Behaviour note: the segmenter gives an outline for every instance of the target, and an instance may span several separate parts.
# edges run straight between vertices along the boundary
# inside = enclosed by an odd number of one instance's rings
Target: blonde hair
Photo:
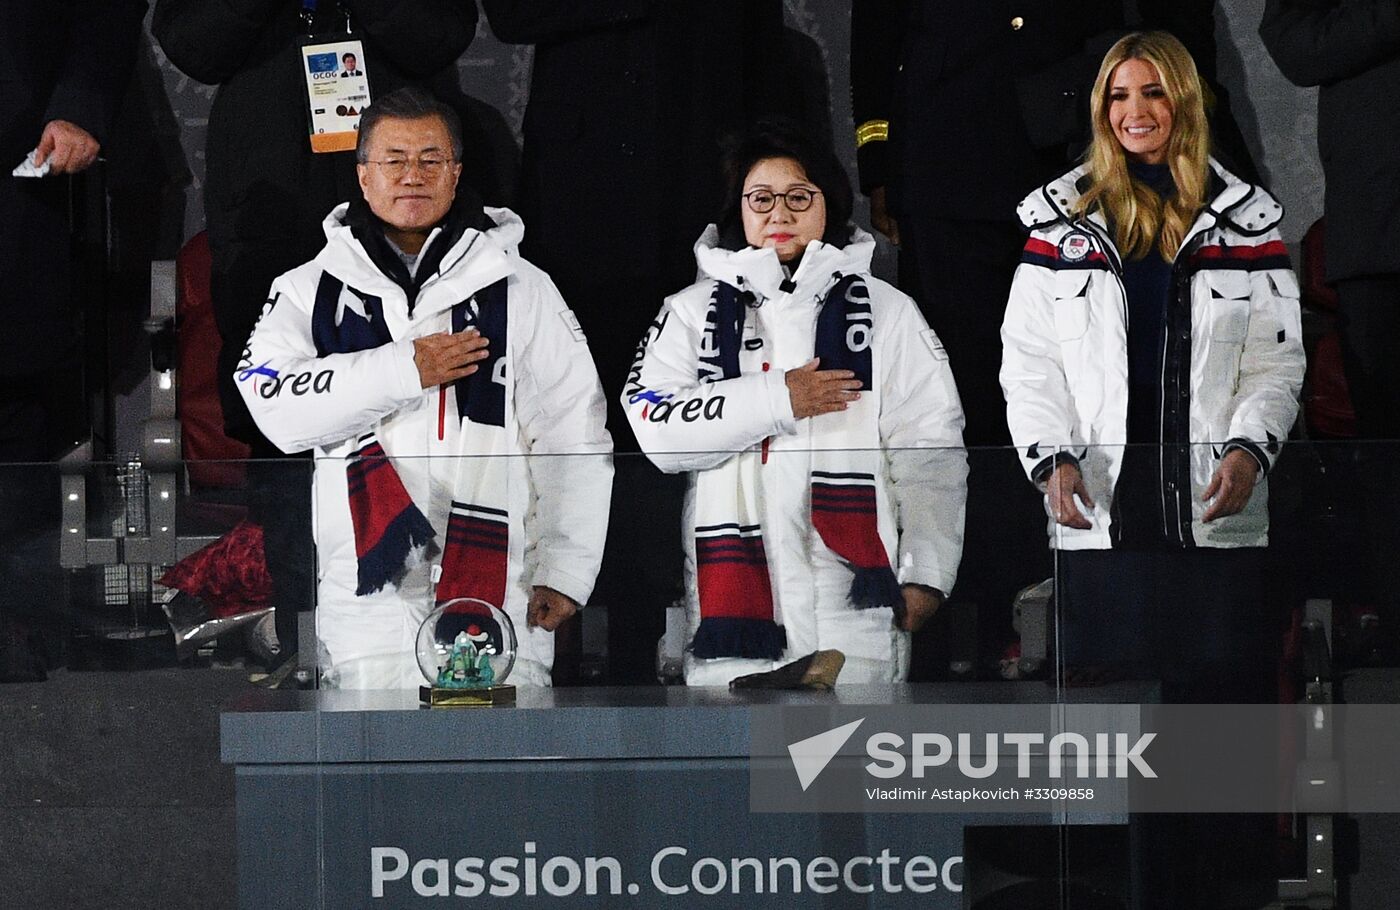
[[[1131,33],[1114,44],[1102,62],[1091,96],[1093,138],[1084,158],[1091,185],[1075,205],[1076,216],[1101,210],[1112,226],[1115,242],[1125,258],[1142,258],[1155,246],[1168,262],[1175,257],[1198,211],[1205,205],[1209,174],[1210,135],[1205,111],[1204,90],[1194,61],[1180,41],[1169,33],[1158,31]],[[1110,125],[1111,80],[1118,65],[1133,58],[1153,65],[1172,109],[1173,128],[1166,146],[1166,159],[1175,187],[1175,194],[1165,200],[1130,175],[1126,153]]]

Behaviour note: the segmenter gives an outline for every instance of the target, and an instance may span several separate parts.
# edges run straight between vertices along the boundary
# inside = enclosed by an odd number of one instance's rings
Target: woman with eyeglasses
[[[1276,625],[1270,612],[1263,549],[1268,543],[1267,476],[1294,421],[1304,369],[1297,284],[1278,230],[1283,208],[1268,192],[1234,177],[1211,157],[1200,78],[1184,45],[1166,32],[1129,34],[1112,47],[1102,63],[1090,98],[1093,138],[1083,165],[1029,195],[1018,208],[1030,236],[1014,279],[1004,323],[1001,374],[1011,434],[1028,476],[1044,491],[1051,546],[1056,549],[1057,660],[1067,685],[1085,685],[1125,678],[1159,681],[1164,703],[1273,703]],[[1269,891],[1268,856],[1246,861],[1250,849],[1271,846],[1269,823],[1242,833],[1239,825],[1157,817],[1139,826],[1145,862],[1139,907],[1259,906],[1227,889]]]
[[[967,466],[961,438],[963,414],[943,347],[908,297],[870,274],[874,238],[850,223],[853,190],[836,156],[784,121],[768,121],[727,142],[723,158],[726,195],[719,217],[694,246],[701,280],[667,300],[638,348],[622,400],[642,450],[664,471],[690,474],[684,522],[686,598],[690,637],[684,668],[689,685],[723,685],[740,676],[765,672],[818,651],[837,650],[845,656],[841,683],[891,682],[907,677],[910,634],[931,617],[953,586],[961,551]],[[824,654],[807,683],[828,684],[841,658]]]

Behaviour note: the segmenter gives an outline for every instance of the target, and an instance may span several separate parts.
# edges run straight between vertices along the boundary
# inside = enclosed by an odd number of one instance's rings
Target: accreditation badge
[[[308,102],[310,144],[314,153],[326,153],[354,150],[357,141],[360,117],[371,101],[368,65],[361,40],[346,36],[339,40],[302,44],[300,50]]]

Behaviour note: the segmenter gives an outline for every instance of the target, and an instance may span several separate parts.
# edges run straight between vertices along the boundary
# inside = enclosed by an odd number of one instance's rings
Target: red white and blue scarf
[[[453,383],[462,444],[436,596],[438,602],[468,595],[504,608],[509,542],[505,454],[506,384],[498,377],[507,348],[506,282],[504,278],[451,308],[453,333],[476,327],[490,340],[490,355],[475,374]],[[434,539],[436,531],[407,491],[375,432],[363,435],[347,466],[347,485],[358,566],[356,594],[362,596],[379,591],[401,574],[410,553]],[[318,286],[312,321],[313,339],[319,356],[373,349],[394,341],[384,320],[382,299],[347,287],[330,273],[323,273]]]
[[[879,458],[879,397],[873,374],[871,347],[874,329],[868,289],[859,276],[843,276],[829,290],[818,316],[814,346],[820,369],[850,369],[862,383],[863,396],[845,411],[814,417],[811,483],[811,521],[822,541],[853,573],[849,601],[854,608],[897,607],[901,594],[880,529],[880,510],[873,459]],[[700,623],[690,649],[697,658],[738,657],[778,659],[787,642],[774,602],[757,503],[762,494],[761,459],[756,452],[746,452],[697,477],[695,540]],[[758,364],[747,364],[741,337],[748,308],[738,288],[716,281],[701,343],[699,380],[718,381],[754,371]]]

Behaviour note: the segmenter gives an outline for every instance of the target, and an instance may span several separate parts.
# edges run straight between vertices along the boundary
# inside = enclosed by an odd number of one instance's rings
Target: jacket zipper
[[[764,438],[761,444],[761,465],[767,465],[772,436]],[[769,372],[771,364],[765,361],[762,365],[762,372]]]
[[[824,301],[826,294],[844,277],[838,271],[816,296]],[[772,436],[764,438],[761,444],[761,451],[760,462],[762,466],[767,464],[772,440]],[[771,362],[762,362],[762,372],[770,372]],[[787,292],[790,298],[793,292]]]
[[[1219,217],[1209,205],[1194,220],[1172,259],[1172,292],[1176,299],[1177,308],[1186,316],[1186,330],[1189,337],[1191,328],[1191,288],[1189,280],[1185,280],[1182,271],[1182,257],[1195,243],[1205,229],[1199,219],[1209,210],[1214,224],[1219,224]],[[1182,496],[1191,496],[1191,476],[1187,469],[1185,490],[1177,490],[1171,501],[1177,517],[1172,526],[1172,539],[1186,547],[1186,533],[1182,528]],[[1163,440],[1162,453],[1166,455],[1166,347],[1171,340],[1162,333],[1162,377],[1161,428]],[[1166,522],[1166,459],[1159,460],[1159,486],[1162,496],[1162,520]],[[1184,417],[1188,429],[1191,425],[1190,393],[1191,383],[1190,360],[1186,362],[1187,407]],[[1179,445],[1173,445],[1173,462],[1180,458]],[[1190,433],[1187,433],[1187,458],[1190,458]],[[1176,475],[1179,480],[1183,472],[1177,465]],[[1183,390],[1177,387],[1177,400]],[[1197,542],[1193,534],[1192,545]]]
[[[1109,252],[1110,270],[1115,279],[1120,291],[1120,306],[1124,322],[1126,339],[1130,321],[1130,312],[1127,301],[1126,285],[1123,280],[1121,268],[1121,261],[1117,251],[1105,232],[1099,230],[1098,226],[1088,219],[1084,217],[1083,222],[1098,238],[1104,249]],[[1115,536],[1121,535],[1121,528],[1117,528],[1117,534],[1111,526],[1110,531],[1110,547]],[[1131,379],[1129,393],[1131,395]],[[1124,455],[1126,458],[1126,445]]]
[[[1183,280],[1182,257],[1198,238],[1204,227],[1193,223],[1193,227],[1184,238],[1173,260],[1172,267],[1172,291],[1178,307],[1184,314],[1189,337],[1191,321],[1190,283]],[[1162,452],[1159,458],[1159,490],[1163,504],[1162,516],[1165,525],[1167,516],[1166,497],[1168,474],[1165,455],[1167,451],[1166,438],[1167,403],[1166,398],[1166,346],[1171,343],[1170,337],[1164,337],[1162,371],[1160,384],[1161,394],[1159,426],[1163,440]],[[1168,536],[1183,546],[1187,544],[1185,532],[1182,526],[1182,495],[1191,495],[1190,477],[1188,472],[1184,490],[1177,490],[1172,498],[1175,520]],[[1188,397],[1188,404],[1185,419],[1189,429],[1190,390],[1190,365],[1188,357],[1185,380]],[[1179,458],[1178,445],[1173,441],[1173,462]],[[1217,222],[1219,218],[1207,207]],[[1182,391],[1178,388],[1178,401]],[[1188,432],[1188,458],[1190,441]],[[1178,467],[1176,475],[1182,474]],[[1178,375],[1182,369],[1178,364]]]
[[[769,436],[764,438],[761,443],[760,463],[765,466],[768,462],[771,442],[773,437]],[[825,299],[825,296],[835,284],[841,280],[842,275],[838,271],[816,296],[820,299]],[[771,362],[762,362],[762,372],[769,372],[771,368]],[[793,292],[786,292],[789,297]]]
[[[441,384],[438,388],[439,405],[438,410],[438,440],[443,442],[445,433],[445,422],[446,406],[445,402],[446,384]]]
[[[1162,440],[1162,449],[1159,455],[1159,495],[1162,505],[1163,532],[1170,539],[1174,539],[1179,543],[1184,543],[1181,533],[1180,495],[1172,497],[1175,516],[1175,520],[1171,528],[1166,527],[1168,513],[1167,492],[1168,488],[1167,449],[1167,409],[1166,392],[1167,362],[1166,349],[1173,343],[1170,334],[1173,327],[1169,317],[1165,321],[1159,388],[1162,390],[1159,405],[1159,434]],[[1173,262],[1171,291],[1179,310],[1181,302],[1181,291],[1178,264]]]

